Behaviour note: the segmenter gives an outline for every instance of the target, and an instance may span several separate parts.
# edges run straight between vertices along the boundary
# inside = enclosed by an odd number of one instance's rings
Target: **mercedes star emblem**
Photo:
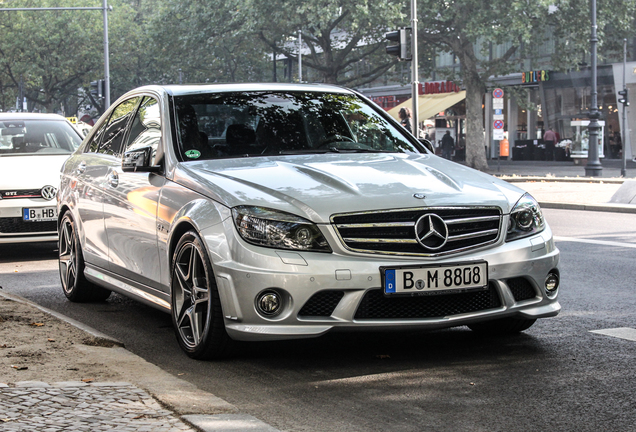
[[[41,189],[41,195],[44,199],[49,201],[54,199],[56,197],[56,193],[57,191],[55,187],[47,185]]]
[[[448,227],[442,218],[434,214],[425,214],[418,219],[415,225],[415,233],[417,241],[425,248],[431,250],[437,250],[443,247],[447,243],[448,237]]]
[[[426,195],[422,193],[417,193],[413,194],[413,197],[417,199],[425,199],[426,197]]]

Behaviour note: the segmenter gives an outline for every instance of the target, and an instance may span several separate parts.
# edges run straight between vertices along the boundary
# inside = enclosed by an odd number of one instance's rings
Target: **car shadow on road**
[[[0,264],[7,263],[30,261],[36,261],[58,259],[58,246],[57,242],[43,242],[41,243],[30,243],[8,244],[0,244]]]
[[[244,344],[232,361],[246,361],[252,363],[260,363],[271,368],[302,367],[309,369],[316,368],[325,368],[334,370],[367,367],[370,373],[376,373],[380,370],[388,370],[450,363],[504,361],[508,359],[514,361],[543,354],[546,350],[541,340],[529,333],[523,333],[507,336],[485,336],[477,334],[464,327],[433,331],[420,331],[345,333],[335,333],[312,339]]]

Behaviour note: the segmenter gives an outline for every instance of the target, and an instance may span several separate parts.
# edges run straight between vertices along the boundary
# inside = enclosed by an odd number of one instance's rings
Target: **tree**
[[[166,0],[155,6],[155,10],[148,22],[150,49],[154,54],[155,71],[154,78],[157,82],[179,82],[180,77],[186,83],[253,81],[263,81],[266,65],[265,46],[254,40],[254,35],[244,30],[245,21],[252,18],[243,13],[244,0],[197,0],[189,2],[178,0]]]
[[[22,82],[27,100],[42,107],[47,111],[59,110],[59,103],[65,96],[76,94],[84,76],[90,73],[97,67],[99,59],[93,47],[101,47],[101,33],[96,28],[98,21],[97,13],[64,11],[12,11],[0,13],[0,68],[16,90]],[[32,7],[63,6],[70,3],[61,1],[53,3],[49,0],[41,2],[12,2],[11,7]]]
[[[310,53],[303,57],[303,65],[316,71],[322,81],[328,83],[355,86],[371,82],[386,72],[397,61],[385,55],[384,48],[386,44],[384,34],[395,26],[404,24],[406,17],[403,12],[404,2],[389,0],[374,1],[370,0],[353,1],[343,0],[319,0],[310,2],[303,0],[277,0],[265,2],[257,0],[246,0],[246,7],[241,10],[253,19],[247,28],[259,35],[271,50],[297,60],[298,56],[297,39],[298,30],[302,30],[302,39]],[[356,66],[365,61],[367,67],[360,68]]]
[[[61,110],[65,101],[68,109],[69,101],[78,99],[78,89],[84,86],[87,90],[89,81],[103,78],[103,21],[100,11],[87,11],[68,10],[64,11],[0,11],[0,70],[5,78],[0,78],[6,89],[6,82],[11,82],[15,100],[18,88],[22,83],[28,102],[49,112]],[[139,46],[132,40],[131,33],[136,30],[129,18],[135,16],[124,0],[114,0],[110,2],[114,9],[109,16],[110,51],[116,53],[113,57],[115,64],[125,63],[120,58],[128,53],[127,46]],[[68,0],[45,0],[41,1],[13,1],[10,7],[56,7],[77,6],[76,2]]]
[[[553,63],[558,69],[575,67],[589,37],[589,3],[569,0],[420,0],[418,4],[419,10],[419,29],[420,43],[433,45],[442,51],[451,52],[457,57],[461,65],[460,77],[466,90],[466,162],[470,166],[483,171],[488,167],[484,151],[482,106],[487,80],[492,77],[521,70],[521,59],[533,58],[533,46],[554,35],[558,41]],[[634,9],[634,0],[610,0],[603,3],[600,13],[599,25],[607,29],[611,27],[624,31],[629,15]],[[493,57],[489,51],[494,44],[508,47],[501,56]]]

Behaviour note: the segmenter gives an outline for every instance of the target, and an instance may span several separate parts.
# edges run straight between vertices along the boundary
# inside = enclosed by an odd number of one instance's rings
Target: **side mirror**
[[[154,151],[156,151],[151,147],[144,147],[142,148],[126,152],[125,151],[122,161],[122,171],[127,172],[157,172],[161,171],[161,166],[155,165],[150,165]]]
[[[425,147],[434,154],[435,154],[435,150],[433,144],[428,140],[424,138],[418,138],[418,141]]]

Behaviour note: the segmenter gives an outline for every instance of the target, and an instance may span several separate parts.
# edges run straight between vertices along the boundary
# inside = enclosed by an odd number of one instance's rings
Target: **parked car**
[[[102,116],[82,145],[64,164],[58,197],[60,274],[64,293],[72,301],[104,300],[112,290],[171,313],[178,343],[189,356],[200,359],[227,356],[235,340],[251,341],[317,337],[335,329],[430,329],[466,325],[477,332],[518,332],[529,328],[536,319],[558,315],[559,252],[538,204],[529,194],[501,180],[435,156],[376,105],[354,91],[327,85],[246,84],[242,85],[152,86],[139,88],[124,95]]]
[[[55,198],[60,179],[60,173],[63,162],[78,148],[81,142],[81,137],[71,124],[64,117],[54,114],[0,113],[0,243],[11,243],[57,241],[57,208]]]

